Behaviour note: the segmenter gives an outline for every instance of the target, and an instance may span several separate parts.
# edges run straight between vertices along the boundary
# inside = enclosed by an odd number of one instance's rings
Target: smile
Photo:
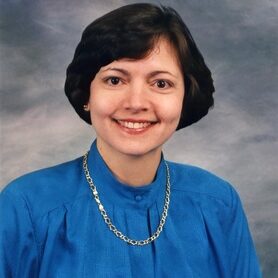
[[[147,127],[151,125],[153,123],[149,122],[134,122],[118,120],[117,122],[122,126],[126,128],[133,129],[142,129]]]
[[[130,130],[130,132],[141,132],[147,130],[148,128],[158,122],[142,120],[135,121],[137,120],[120,120],[114,119],[115,122],[120,126],[126,130]]]

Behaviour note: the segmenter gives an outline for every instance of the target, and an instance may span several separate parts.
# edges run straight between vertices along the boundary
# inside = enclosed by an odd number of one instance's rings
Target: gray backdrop
[[[216,90],[214,108],[205,119],[191,127],[177,132],[164,148],[167,159],[198,165],[211,171],[231,182],[240,194],[243,202],[257,249],[264,277],[278,277],[278,236],[277,143],[277,77],[278,37],[277,33],[278,19],[278,2],[274,0],[178,0],[174,1],[159,1],[163,4],[171,5],[179,11],[190,29],[213,74]],[[1,178],[0,183],[2,187],[16,177],[30,171],[72,159],[83,154],[89,147],[94,135],[92,129],[78,118],[64,96],[63,89],[66,67],[71,60],[83,28],[95,18],[112,9],[134,1],[118,1],[100,0],[94,1],[54,0],[36,1],[2,0],[1,5],[1,73]]]

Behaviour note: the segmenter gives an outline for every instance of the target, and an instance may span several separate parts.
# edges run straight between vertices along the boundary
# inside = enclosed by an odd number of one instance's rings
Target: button
[[[135,199],[136,201],[140,201],[144,198],[140,195],[135,195]]]

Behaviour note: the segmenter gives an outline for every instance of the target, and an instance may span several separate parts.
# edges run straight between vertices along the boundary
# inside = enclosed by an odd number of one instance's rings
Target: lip
[[[144,133],[154,126],[154,125],[159,122],[155,121],[152,121],[143,119],[113,119],[113,120],[117,125],[120,129],[129,134],[135,135],[136,134],[140,134]]]

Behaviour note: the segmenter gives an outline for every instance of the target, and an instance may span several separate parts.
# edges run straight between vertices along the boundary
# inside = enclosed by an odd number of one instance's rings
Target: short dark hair
[[[185,91],[181,116],[177,129],[183,128],[196,122],[208,113],[209,108],[213,106],[213,98],[214,86],[210,71],[206,65],[202,55],[198,49],[188,29],[180,16],[173,8],[162,6],[158,6],[151,4],[133,4],[124,6],[112,11],[97,19],[87,26],[82,35],[81,40],[76,48],[73,60],[68,66],[65,87],[65,92],[70,102],[80,117],[91,125],[90,113],[84,110],[84,104],[87,104],[90,96],[90,84],[101,67],[121,58],[128,58],[137,59],[144,58],[153,48],[158,39],[162,37],[167,39],[172,45],[176,51],[178,60],[183,73],[185,85]]]

